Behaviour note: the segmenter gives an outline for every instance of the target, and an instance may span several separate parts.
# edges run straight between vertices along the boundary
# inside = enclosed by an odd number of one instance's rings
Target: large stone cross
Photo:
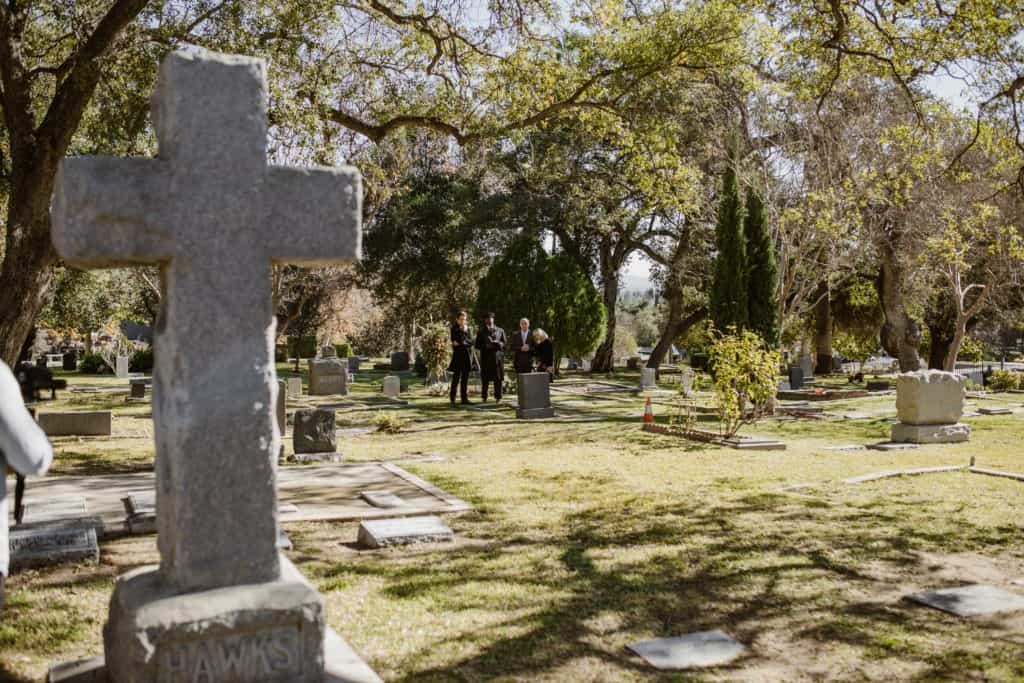
[[[108,267],[132,264],[160,264],[162,275],[162,307],[156,332],[153,404],[156,439],[157,524],[162,578],[180,592],[277,580],[280,574],[275,477],[280,435],[274,413],[277,388],[274,363],[275,321],[270,292],[272,263],[327,264],[358,259],[360,251],[361,178],[354,168],[288,168],[267,165],[267,90],[264,60],[200,52],[176,52],[163,61],[152,103],[160,154],[156,160],[85,157],[65,159],[57,179],[53,205],[53,240],[60,257],[78,267]]]

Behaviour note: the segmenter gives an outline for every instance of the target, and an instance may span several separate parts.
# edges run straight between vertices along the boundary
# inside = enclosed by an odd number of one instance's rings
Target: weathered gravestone
[[[287,429],[287,400],[288,394],[286,382],[282,380],[278,380],[278,387],[277,398],[275,408],[275,414],[280,434],[284,436]]]
[[[133,399],[144,399],[146,396],[146,381],[141,379],[137,379],[135,380],[130,380],[130,393],[129,397]]]
[[[724,665],[744,654],[746,648],[730,636],[718,630],[693,633],[678,637],[662,638],[630,644],[628,648],[657,669],[672,670]]]
[[[397,372],[402,372],[410,370],[410,360],[408,352],[393,352],[391,355],[390,370]]]
[[[96,563],[99,559],[99,549],[95,526],[83,520],[69,520],[65,523],[51,521],[40,524],[32,524],[15,527],[10,532],[10,571],[14,571],[65,563],[80,562]]]
[[[348,370],[350,374],[353,373],[358,372],[360,368],[361,362],[360,358],[353,356],[347,357]]]
[[[450,541],[454,540],[454,532],[437,516],[419,516],[406,518],[367,520],[361,522],[358,532],[357,545],[368,548],[378,548],[395,545],[418,543]]]
[[[70,351],[62,355],[62,369],[66,371],[73,371],[77,370],[78,355],[76,351]]]
[[[386,376],[383,381],[383,391],[384,395],[390,398],[395,399],[399,398],[401,390],[401,379],[396,376]]]
[[[299,398],[302,394],[302,381],[300,377],[289,377],[287,380],[287,386],[288,396],[291,398]]]
[[[108,410],[103,411],[84,411],[39,413],[37,417],[38,423],[47,436],[109,436],[112,431],[112,413]]]
[[[324,664],[326,630],[323,598],[277,550],[279,527],[275,485],[280,433],[273,413],[278,386],[274,378],[275,321],[270,289],[272,263],[326,264],[356,260],[360,251],[360,178],[355,168],[290,168],[267,166],[267,86],[264,60],[192,50],[172,53],[162,62],[153,107],[159,159],[72,158],[64,160],[56,180],[53,204],[53,241],[60,256],[75,267],[114,267],[125,264],[159,264],[165,286],[155,348],[153,413],[156,439],[156,490],[159,567],[143,567],[121,577],[115,586],[104,636],[106,667],[113,683],[198,680],[322,682],[334,664]],[[362,664],[359,679],[376,679]],[[360,668],[346,651],[347,667]]]
[[[803,388],[804,378],[804,371],[799,365],[790,367],[788,372],[789,376],[789,390],[799,390]]]
[[[522,419],[551,418],[555,415],[550,400],[549,374],[545,372],[518,373],[518,386],[517,395],[518,399],[517,418]]]
[[[337,349],[331,344],[326,344],[321,347],[321,351],[320,356],[325,359],[337,358]]]
[[[293,425],[293,443],[295,453],[334,453],[337,447],[336,436],[336,416],[334,410],[318,409],[305,409],[295,411]]]
[[[924,443],[951,443],[967,441],[970,435],[970,425],[958,422],[962,415],[966,381],[963,377],[934,369],[900,374],[896,381],[897,394],[896,405],[899,422],[892,427],[891,442]]]
[[[681,369],[680,378],[680,388],[685,396],[689,396],[693,393],[694,375],[692,368],[686,367]]]
[[[129,374],[129,356],[117,356],[115,360],[115,374],[117,378],[124,379],[128,378]]]
[[[804,379],[812,378],[814,374],[814,357],[810,354],[805,353],[800,355],[798,361],[798,365],[802,371]],[[823,368],[822,370],[823,374],[827,374],[830,368]]]
[[[652,390],[657,389],[657,369],[645,367],[641,369],[641,378],[640,387],[641,391]]]
[[[309,373],[309,395],[347,395],[349,378],[347,363],[337,358],[328,358],[312,359],[308,361]]]

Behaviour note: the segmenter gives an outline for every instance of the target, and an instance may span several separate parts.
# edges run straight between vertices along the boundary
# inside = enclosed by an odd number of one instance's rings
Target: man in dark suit
[[[523,317],[519,322],[519,329],[512,336],[512,347],[514,351],[514,357],[513,361],[514,367],[517,373],[527,373],[532,372],[533,367],[534,345],[532,331],[530,328],[530,321]]]
[[[473,338],[467,324],[468,317],[465,310],[460,310],[450,330],[450,337],[452,348],[452,357],[448,369],[452,374],[450,389],[450,403],[454,407],[457,386],[461,388],[461,404],[472,404],[468,399],[468,378],[471,368],[471,351],[473,344]]]
[[[482,392],[482,401],[486,403],[489,383],[494,382],[494,390],[495,402],[500,402],[502,397],[503,369],[503,352],[506,342],[505,331],[494,325],[494,313],[487,313],[485,317],[485,325],[478,330],[474,346],[480,351],[480,365]]]

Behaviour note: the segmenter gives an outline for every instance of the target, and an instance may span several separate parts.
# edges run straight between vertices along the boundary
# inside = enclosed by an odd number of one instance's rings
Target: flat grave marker
[[[67,563],[88,561],[94,563],[99,561],[99,551],[96,529],[92,526],[75,523],[70,525],[51,525],[28,528],[15,527],[9,531],[10,557],[11,571]]]
[[[938,590],[905,596],[908,600],[962,617],[972,617],[1024,610],[1024,596],[992,586],[980,584],[974,584],[965,586]]]
[[[47,436],[109,436],[112,432],[112,411],[77,411],[75,412],[40,412],[37,416],[37,421]]]
[[[1013,411],[1009,408],[1003,407],[978,407],[977,412],[981,415],[1012,415]]]
[[[390,491],[364,491],[360,493],[360,497],[374,507],[385,508],[396,508],[405,505],[405,501]]]
[[[721,666],[730,662],[744,654],[746,647],[720,630],[693,633],[677,637],[662,638],[638,642],[626,647],[654,667],[661,670],[677,670],[701,667]]]
[[[44,522],[81,517],[87,514],[86,498],[82,496],[68,496],[62,497],[33,499],[23,505],[25,513],[23,520],[27,523]]]
[[[389,546],[409,544],[454,541],[454,532],[438,517],[433,515],[390,519],[367,520],[360,523],[357,542],[362,548],[380,548]]]

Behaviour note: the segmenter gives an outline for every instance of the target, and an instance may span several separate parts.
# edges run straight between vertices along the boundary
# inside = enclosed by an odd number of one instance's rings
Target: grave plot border
[[[685,432],[663,425],[647,423],[642,426],[642,431],[715,445],[740,450],[787,450],[785,442],[767,439],[755,439],[750,437],[730,438],[723,438],[717,433],[691,429]]]

